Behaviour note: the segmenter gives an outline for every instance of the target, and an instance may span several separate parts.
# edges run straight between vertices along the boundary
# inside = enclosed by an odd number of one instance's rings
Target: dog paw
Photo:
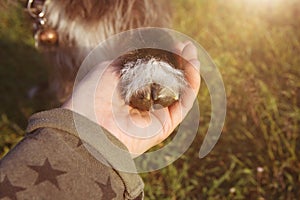
[[[123,57],[123,61],[125,60],[121,66],[120,71],[120,89],[121,95],[124,99],[126,104],[143,111],[148,110],[161,108],[170,106],[179,99],[181,93],[187,84],[185,79],[184,72],[176,67],[173,57],[169,56],[170,57],[162,56],[166,54],[164,51],[155,51],[156,54],[153,57],[153,50],[151,51],[152,55],[149,55],[147,49],[142,52],[140,51],[134,55],[130,54],[126,57]],[[133,59],[129,60],[129,56],[133,57]],[[134,60],[134,56],[138,57]]]
[[[167,107],[171,105],[179,99],[179,93],[172,90],[166,87],[160,85],[156,83],[152,83],[145,86],[139,89],[135,92],[133,94],[130,98],[129,103],[129,105],[133,107],[143,111],[147,111],[153,109],[159,109],[163,107]]]

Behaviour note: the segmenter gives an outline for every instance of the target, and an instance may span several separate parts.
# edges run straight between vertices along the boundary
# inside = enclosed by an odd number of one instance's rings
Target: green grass
[[[210,54],[222,73],[228,100],[226,122],[221,137],[213,151],[203,159],[198,158],[199,149],[205,135],[210,117],[210,104],[209,95],[203,81],[199,97],[201,113],[199,133],[190,148],[182,157],[166,168],[142,175],[145,182],[146,199],[278,199],[283,200],[298,199],[300,195],[300,80],[300,2],[296,0],[276,0],[272,1],[244,0],[178,0],[172,2],[176,8],[174,15],[174,28],[190,36],[200,43]],[[1,12],[0,17],[1,22],[0,29],[0,90],[1,94],[0,119],[0,154],[4,155],[24,134],[27,118],[34,112],[52,106],[45,98],[28,99],[25,94],[32,86],[44,82],[47,78],[47,71],[38,53],[34,48],[30,33],[23,17],[15,12]]]

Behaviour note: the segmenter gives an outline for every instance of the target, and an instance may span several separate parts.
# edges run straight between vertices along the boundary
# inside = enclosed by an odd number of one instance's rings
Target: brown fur
[[[124,31],[135,28],[151,26],[166,27],[170,27],[169,7],[166,5],[167,1],[159,0],[74,0],[50,0],[48,4],[46,13],[47,25],[56,30],[59,35],[59,45],[55,48],[47,49],[45,51],[53,65],[51,84],[52,88],[56,93],[60,101],[64,101],[71,93],[74,80],[78,69],[85,56],[100,42],[112,35]]]

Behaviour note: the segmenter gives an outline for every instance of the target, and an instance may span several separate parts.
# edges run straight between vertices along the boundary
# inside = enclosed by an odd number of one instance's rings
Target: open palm
[[[189,85],[184,92],[179,101],[168,107],[150,111],[140,111],[125,104],[124,100],[121,98],[118,85],[119,79],[119,75],[109,63],[110,62],[102,63],[93,69],[78,85],[74,90],[72,101],[80,102],[80,106],[74,106],[71,101],[66,103],[65,107],[80,113],[94,121],[106,129],[126,146],[133,157],[140,155],[152,147],[160,143],[166,139],[183,119],[191,108],[198,92],[200,86],[199,63],[197,56],[197,50],[191,42],[178,43],[176,50],[185,60],[190,61],[184,66],[184,72]],[[83,93],[85,93],[83,98]]]

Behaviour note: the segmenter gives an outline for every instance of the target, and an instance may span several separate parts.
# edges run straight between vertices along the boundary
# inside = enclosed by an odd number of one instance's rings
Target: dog
[[[74,81],[77,72],[82,62],[89,52],[108,37],[127,30],[144,27],[170,27],[170,2],[162,0],[67,0],[51,0],[41,1],[28,0],[28,9],[35,8],[37,13],[30,11],[35,20],[35,37],[37,45],[48,57],[53,66],[50,84],[52,88],[61,102],[65,101],[71,94]],[[156,104],[166,107],[178,100],[181,92],[186,85],[184,74],[178,66],[178,57],[168,52],[155,49],[131,51],[125,55],[120,57],[114,64],[118,63],[119,68],[121,93],[126,103],[140,110],[151,110]]]

